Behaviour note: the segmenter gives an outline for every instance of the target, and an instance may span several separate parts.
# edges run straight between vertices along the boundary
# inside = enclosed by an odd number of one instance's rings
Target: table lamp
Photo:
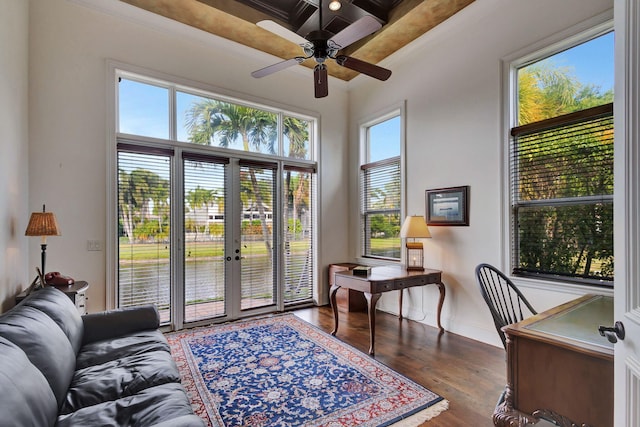
[[[400,237],[406,239],[411,238],[415,239],[412,242],[406,241],[406,269],[409,270],[424,271],[423,260],[423,246],[422,242],[416,242],[415,238],[430,238],[431,236],[426,223],[422,216],[407,216],[402,225],[400,233]]]
[[[46,236],[58,236],[61,234],[55,216],[52,212],[46,212],[44,204],[42,212],[32,212],[27,228],[25,232],[25,236],[41,236],[41,274],[45,275],[46,253]]]

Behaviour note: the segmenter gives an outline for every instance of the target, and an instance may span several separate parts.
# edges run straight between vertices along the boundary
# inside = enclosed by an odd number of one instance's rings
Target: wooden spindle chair
[[[509,324],[515,323],[537,313],[513,282],[498,269],[486,263],[481,263],[476,268],[476,278],[482,295],[489,308],[494,321],[495,327],[506,350],[506,338],[501,328]]]

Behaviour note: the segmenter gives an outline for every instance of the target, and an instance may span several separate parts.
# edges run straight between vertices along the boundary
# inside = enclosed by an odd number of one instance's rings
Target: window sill
[[[613,297],[614,292],[613,288],[602,287],[572,283],[547,280],[534,279],[516,276],[510,276],[510,278],[517,287],[569,294],[581,295],[588,294],[595,294],[609,296]]]

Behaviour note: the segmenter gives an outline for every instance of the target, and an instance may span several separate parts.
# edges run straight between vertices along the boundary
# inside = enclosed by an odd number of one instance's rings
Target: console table
[[[613,427],[614,369],[614,355],[613,344],[599,334],[598,326],[613,326],[613,298],[599,295],[587,295],[514,324],[503,327],[507,340],[507,384],[503,401],[497,406],[493,415],[494,426],[516,426],[534,424],[540,419],[551,420],[561,426]]]
[[[384,266],[372,267],[368,275],[364,276],[355,275],[352,270],[336,272],[334,276],[334,282],[330,289],[330,300],[334,316],[334,330],[330,333],[335,336],[337,332],[339,323],[338,308],[336,302],[336,292],[341,288],[362,292],[366,300],[369,320],[370,338],[369,354],[374,356],[375,332],[375,307],[383,292],[399,290],[399,316],[402,320],[402,307],[403,289],[433,284],[439,287],[440,296],[437,311],[437,325],[440,330],[445,331],[441,325],[441,312],[445,296],[445,287],[441,280],[441,270],[426,269],[422,271],[407,271],[403,266],[395,265],[393,266]]]

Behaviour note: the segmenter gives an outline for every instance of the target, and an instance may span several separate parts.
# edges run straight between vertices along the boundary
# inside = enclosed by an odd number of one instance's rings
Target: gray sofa
[[[193,413],[188,397],[181,385],[178,370],[170,355],[168,343],[158,328],[160,319],[154,306],[117,310],[80,316],[73,303],[62,291],[48,287],[32,293],[18,305],[0,316],[0,426],[172,426],[204,426],[203,421]]]

